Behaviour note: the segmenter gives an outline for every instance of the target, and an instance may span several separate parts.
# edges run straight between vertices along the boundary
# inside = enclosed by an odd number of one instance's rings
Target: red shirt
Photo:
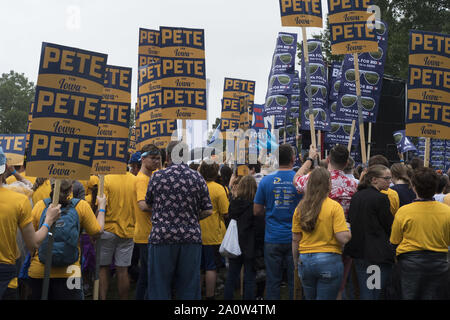
[[[357,183],[353,180],[345,176],[344,172],[339,170],[330,170],[331,178],[331,191],[329,195],[330,198],[340,203],[343,208],[346,218],[348,212],[352,196],[356,193],[357,189]],[[299,193],[304,193],[306,188],[309,177],[310,174],[298,177],[295,183],[296,188]]]

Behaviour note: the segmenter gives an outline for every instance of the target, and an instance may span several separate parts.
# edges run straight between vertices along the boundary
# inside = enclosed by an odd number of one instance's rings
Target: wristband
[[[41,225],[47,227],[48,231],[50,230],[50,226],[46,223],[44,223]]]
[[[106,210],[104,209],[100,209],[97,211],[106,213]]]
[[[306,161],[310,160],[312,164],[313,162],[314,164],[314,160],[312,158],[308,157],[307,156]]]
[[[14,169],[14,170],[11,174],[13,175],[17,173],[16,169]]]
[[[399,161],[402,163],[405,161],[402,159]]]

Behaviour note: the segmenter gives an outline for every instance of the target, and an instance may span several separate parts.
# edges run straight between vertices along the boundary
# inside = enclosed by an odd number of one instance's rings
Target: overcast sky
[[[264,103],[267,86],[267,81],[277,34],[281,31],[297,33],[301,41],[301,29],[281,27],[279,0],[79,0],[1,0],[0,5],[0,72],[5,73],[11,70],[24,74],[30,81],[37,82],[40,53],[42,42],[49,42],[108,54],[108,64],[133,67],[132,107],[136,101],[138,38],[138,28],[157,29],[161,26],[198,28],[205,29],[206,65],[206,76],[210,80],[209,103],[209,128],[220,115],[224,81],[225,77],[236,78],[256,81],[255,103]],[[320,33],[320,28],[308,28],[308,36]],[[323,12],[326,17],[326,1],[322,0]]]

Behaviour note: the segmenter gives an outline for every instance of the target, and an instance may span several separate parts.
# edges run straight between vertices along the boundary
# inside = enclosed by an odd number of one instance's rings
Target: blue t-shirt
[[[255,197],[254,203],[264,205],[266,210],[265,217],[266,224],[265,231],[265,242],[272,243],[291,243],[292,237],[292,218],[297,205],[301,199],[302,195],[298,194],[293,184],[293,179],[295,175],[294,171],[291,170],[287,171],[277,171],[263,178],[259,184]]]

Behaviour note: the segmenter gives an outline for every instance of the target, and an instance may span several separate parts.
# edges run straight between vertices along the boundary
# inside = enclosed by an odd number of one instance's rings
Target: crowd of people
[[[289,144],[279,145],[277,169],[251,163],[248,175],[238,176],[237,168],[208,159],[198,163],[178,162],[188,150],[184,142],[172,141],[164,151],[150,144],[130,156],[127,174],[120,175],[92,176],[87,181],[45,179],[26,176],[26,166],[7,166],[5,154],[0,151],[0,300],[41,299],[46,276],[45,263],[52,256],[48,287],[48,300],[86,300],[98,283],[99,300],[111,299],[110,292],[115,291],[119,299],[129,299],[131,277],[136,278],[135,300],[202,299],[212,300],[217,298],[218,270],[226,268],[223,299],[267,300],[292,299],[317,300],[450,299],[449,253],[450,239],[450,184],[448,174],[427,168],[419,158],[392,164],[382,155],[371,156],[367,166],[357,166],[344,146],[334,145],[326,159],[320,159],[317,151],[312,145],[300,168],[294,168],[296,154]],[[224,258],[218,251],[232,218],[236,221],[241,256]],[[53,252],[47,252],[49,231],[54,236]],[[116,277],[117,288],[110,288],[112,273]],[[281,287],[287,284],[287,296],[282,296]],[[53,199],[56,185],[59,189],[59,199]]]

